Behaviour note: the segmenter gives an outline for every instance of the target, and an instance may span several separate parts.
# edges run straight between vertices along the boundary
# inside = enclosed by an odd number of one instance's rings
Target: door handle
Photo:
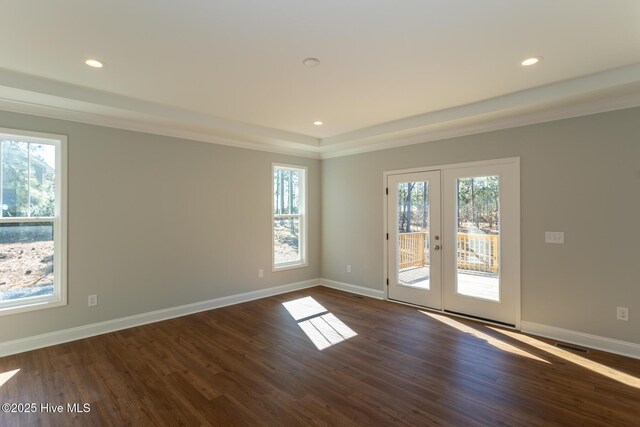
[[[434,250],[439,250],[440,248],[440,246],[439,245],[435,245],[434,248]]]

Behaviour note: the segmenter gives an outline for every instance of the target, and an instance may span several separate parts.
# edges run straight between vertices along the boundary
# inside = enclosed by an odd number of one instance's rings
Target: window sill
[[[15,314],[58,307],[67,305],[66,301],[58,299],[53,300],[48,300],[33,302],[27,302],[22,305],[7,307],[0,307],[0,316],[10,315]]]
[[[303,262],[305,263],[287,264],[280,266],[273,266],[272,268],[272,272],[277,272],[281,271],[308,267],[308,262]]]

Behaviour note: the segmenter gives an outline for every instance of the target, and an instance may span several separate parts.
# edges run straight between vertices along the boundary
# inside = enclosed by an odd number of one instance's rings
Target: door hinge
[[[389,284],[389,280],[387,277],[386,281],[387,287]]]
[[[386,233],[386,240],[389,240],[389,233]]]
[[[390,194],[389,193],[389,190],[387,186],[386,191],[386,195]]]

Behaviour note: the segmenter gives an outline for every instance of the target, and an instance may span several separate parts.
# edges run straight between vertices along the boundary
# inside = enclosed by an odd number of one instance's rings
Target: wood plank
[[[0,359],[0,373],[21,369],[0,388],[0,403],[91,403],[91,412],[76,414],[0,414],[0,425],[31,425],[54,426],[81,425],[370,425],[534,425],[640,426],[640,388],[611,378],[544,350],[540,344],[551,341],[538,338],[525,342],[478,323],[459,319],[446,323],[410,307],[318,287],[103,335]],[[309,296],[313,298],[358,335],[319,351],[281,303]],[[581,356],[605,368],[617,370],[636,379],[640,378],[640,361],[596,351]]]

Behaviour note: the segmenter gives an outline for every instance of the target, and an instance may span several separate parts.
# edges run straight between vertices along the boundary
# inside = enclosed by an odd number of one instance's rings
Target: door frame
[[[513,267],[515,272],[515,290],[514,288],[516,313],[515,322],[515,329],[521,330],[521,234],[520,157],[505,158],[461,163],[427,166],[414,168],[383,171],[382,188],[383,231],[382,235],[383,255],[383,266],[382,289],[385,301],[398,302],[389,298],[387,281],[389,277],[388,252],[388,242],[387,238],[388,228],[388,215],[387,211],[388,205],[387,183],[389,175],[437,171],[443,171],[447,169],[508,164],[515,168],[513,180],[514,186],[518,189],[514,202],[515,215],[519,224],[515,229],[515,244],[516,254]],[[420,307],[422,309],[433,311],[453,316],[467,318],[478,321],[477,318],[445,312],[444,309],[437,310]],[[443,194],[443,181],[441,178],[441,194]],[[397,302],[411,306],[413,304]],[[493,322],[481,320],[487,324]],[[443,270],[441,274],[448,274]]]
[[[432,239],[433,235],[437,240],[442,235],[440,227],[443,223],[441,216],[443,211],[442,206],[442,198],[440,193],[442,188],[441,177],[441,171],[427,172],[388,175],[389,197],[395,197],[399,196],[397,188],[398,184],[409,182],[429,182],[428,194],[429,218],[429,237],[425,249],[428,248],[429,261],[429,285],[426,289],[413,287],[406,284],[400,283],[400,275],[393,277],[389,277],[389,283],[387,287],[387,298],[396,301],[410,301],[414,304],[438,310],[443,309],[443,290],[441,272],[443,250],[433,250],[433,246],[442,244],[440,242]],[[397,203],[388,206],[387,219],[394,219],[395,226],[388,229],[389,241],[396,242],[399,236],[397,225],[399,217]],[[387,261],[387,267],[400,268],[398,245],[391,246],[387,245],[390,256]],[[397,255],[394,263],[393,254]],[[432,286],[436,282],[439,286]]]

